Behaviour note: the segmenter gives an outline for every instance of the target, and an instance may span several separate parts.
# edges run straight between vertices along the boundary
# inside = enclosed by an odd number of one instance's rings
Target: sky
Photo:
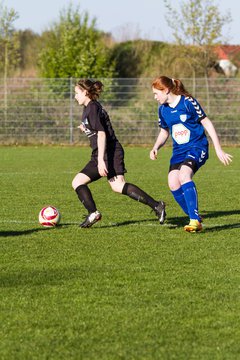
[[[163,0],[117,0],[115,1],[107,0],[9,0],[0,0],[8,8],[13,8],[19,13],[19,19],[15,21],[15,29],[22,30],[30,29],[39,34],[50,27],[53,22],[59,20],[59,14],[65,8],[67,8],[71,2],[75,8],[79,4],[81,12],[88,12],[90,19],[96,18],[96,24],[98,29],[112,34],[116,40],[121,41],[138,38],[168,42],[173,42],[172,30],[168,25],[164,17],[166,10]],[[236,0],[213,0],[213,3],[218,6],[221,15],[224,15],[228,9],[232,17],[232,21],[228,26],[224,27],[224,39],[227,43],[240,45],[240,25],[239,21],[240,13],[240,1]],[[172,5],[179,9],[179,0],[170,0]]]

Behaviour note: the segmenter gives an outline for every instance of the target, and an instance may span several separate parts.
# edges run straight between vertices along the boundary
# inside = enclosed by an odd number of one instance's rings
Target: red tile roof
[[[217,53],[219,60],[224,59],[230,60],[229,59],[229,57],[233,56],[239,53],[240,53],[240,45],[220,45],[215,48],[215,52]]]

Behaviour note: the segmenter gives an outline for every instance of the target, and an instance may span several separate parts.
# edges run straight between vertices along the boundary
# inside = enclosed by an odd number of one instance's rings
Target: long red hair
[[[177,79],[173,79],[166,76],[161,76],[152,81],[152,87],[157,89],[159,90],[163,90],[168,89],[169,92],[171,92],[176,95],[181,95],[188,96],[192,97],[192,96],[185,88],[181,80]]]

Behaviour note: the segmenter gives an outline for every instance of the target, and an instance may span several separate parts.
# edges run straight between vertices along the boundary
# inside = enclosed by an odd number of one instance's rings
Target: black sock
[[[84,206],[88,211],[88,213],[91,213],[96,211],[97,209],[90,190],[87,185],[79,185],[75,190],[77,194],[79,199]]]
[[[142,190],[135,185],[130,183],[125,183],[123,188],[122,190],[122,194],[126,195],[133,199],[149,206],[153,209],[158,205],[158,202]]]

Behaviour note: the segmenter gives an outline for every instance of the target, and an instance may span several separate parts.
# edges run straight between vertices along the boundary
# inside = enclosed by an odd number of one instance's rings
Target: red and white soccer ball
[[[42,226],[47,227],[53,227],[58,225],[60,221],[60,216],[61,218],[60,212],[53,206],[48,206],[43,208],[42,208],[39,214],[39,222]]]

